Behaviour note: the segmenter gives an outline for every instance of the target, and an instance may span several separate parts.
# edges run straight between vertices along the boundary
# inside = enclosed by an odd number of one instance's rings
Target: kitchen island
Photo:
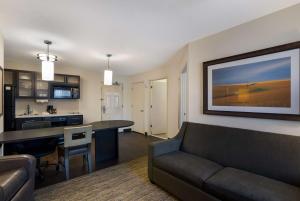
[[[132,121],[118,120],[113,120],[109,121],[99,121],[84,125],[92,125],[94,131],[93,136],[95,140],[95,159],[96,163],[100,163],[107,160],[118,159],[118,152],[119,148],[118,143],[118,129],[131,126],[134,124]],[[55,137],[59,138],[64,136],[64,127],[53,127],[49,128],[43,128],[41,129],[27,130],[9,131],[0,133],[0,144],[2,144],[1,148],[0,155],[3,156],[5,147],[5,144],[10,143],[14,143],[46,138]]]

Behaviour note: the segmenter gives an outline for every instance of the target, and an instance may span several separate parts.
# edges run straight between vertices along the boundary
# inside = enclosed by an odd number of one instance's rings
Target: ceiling
[[[300,0],[178,0],[0,0],[0,31],[5,37],[5,63],[9,64],[17,62],[35,66],[38,62],[35,57],[37,53],[45,51],[44,39],[52,40],[53,44],[50,48],[51,52],[58,56],[59,60],[57,65],[103,70],[106,64],[105,54],[109,53],[113,54],[112,60],[112,68],[117,74],[129,75],[139,73],[157,67],[165,62],[180,48],[190,41],[224,30],[300,2]]]

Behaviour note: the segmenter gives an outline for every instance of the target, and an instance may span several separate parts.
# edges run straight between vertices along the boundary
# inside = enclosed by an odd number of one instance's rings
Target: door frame
[[[103,121],[103,112],[102,107],[104,99],[103,98],[103,90],[101,89],[107,85],[104,85],[104,82],[101,82],[100,93],[101,98],[100,99],[100,109],[101,117],[101,121]],[[122,103],[122,120],[124,117],[124,87],[123,83],[119,83],[119,86],[121,86],[121,90],[122,100],[121,105]],[[115,84],[111,84],[113,85],[109,85],[111,86],[115,86]]]
[[[149,105],[148,104],[149,111],[148,115],[149,119],[149,122],[148,127],[149,133],[151,136],[155,136],[155,134],[152,134],[151,123],[152,125],[151,120],[151,83],[154,81],[162,80],[166,79],[167,81],[167,106],[166,110],[167,108],[166,114],[167,112],[166,125],[166,133],[168,136],[168,121],[169,117],[168,113],[169,109],[168,110],[169,103],[169,99],[168,95],[169,91],[169,83],[168,76],[165,76],[160,78],[154,79],[152,79],[148,81],[149,83],[149,103],[148,101]]]
[[[136,84],[143,84],[144,88],[144,101],[143,99],[144,109],[143,107],[144,111],[144,115],[143,128],[144,132],[139,134],[142,134],[147,135],[146,117],[146,100],[145,102],[146,98],[146,85],[144,81],[137,81],[139,82],[135,82],[131,83],[132,87],[131,88],[131,97],[134,97],[132,96],[133,94],[133,86]],[[134,122],[133,115],[134,111],[133,110],[133,101],[131,101],[131,113],[132,119]],[[140,132],[135,132],[138,133]]]
[[[178,127],[180,130],[182,121],[181,123],[182,101],[182,84],[181,75],[184,73],[186,73],[186,84],[185,88],[186,92],[186,101],[185,105],[186,109],[186,118],[188,121],[188,106],[189,92],[189,88],[188,86],[189,82],[188,69],[186,64],[185,66],[181,72],[180,73],[179,82],[178,87],[179,91],[178,95],[179,93],[178,100],[179,98],[178,111]]]

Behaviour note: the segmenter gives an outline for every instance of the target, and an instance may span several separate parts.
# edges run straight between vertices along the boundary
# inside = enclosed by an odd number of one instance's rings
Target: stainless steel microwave
[[[79,89],[78,87],[62,86],[53,86],[52,89],[51,94],[51,98],[54,99],[78,99],[80,98]]]

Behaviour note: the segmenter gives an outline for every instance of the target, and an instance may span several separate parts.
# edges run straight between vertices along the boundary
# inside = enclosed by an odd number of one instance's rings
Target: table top
[[[58,137],[63,136],[64,131],[64,127],[52,127],[50,128],[45,128],[28,130],[8,131],[0,133],[0,143],[4,143],[21,142],[19,141],[38,139],[52,137]],[[99,131],[109,129],[114,129],[128,127],[133,125],[134,124],[132,121],[120,120],[111,120],[109,121],[99,121],[93,122],[89,124],[83,124],[86,125],[92,125],[93,129],[93,131]]]

